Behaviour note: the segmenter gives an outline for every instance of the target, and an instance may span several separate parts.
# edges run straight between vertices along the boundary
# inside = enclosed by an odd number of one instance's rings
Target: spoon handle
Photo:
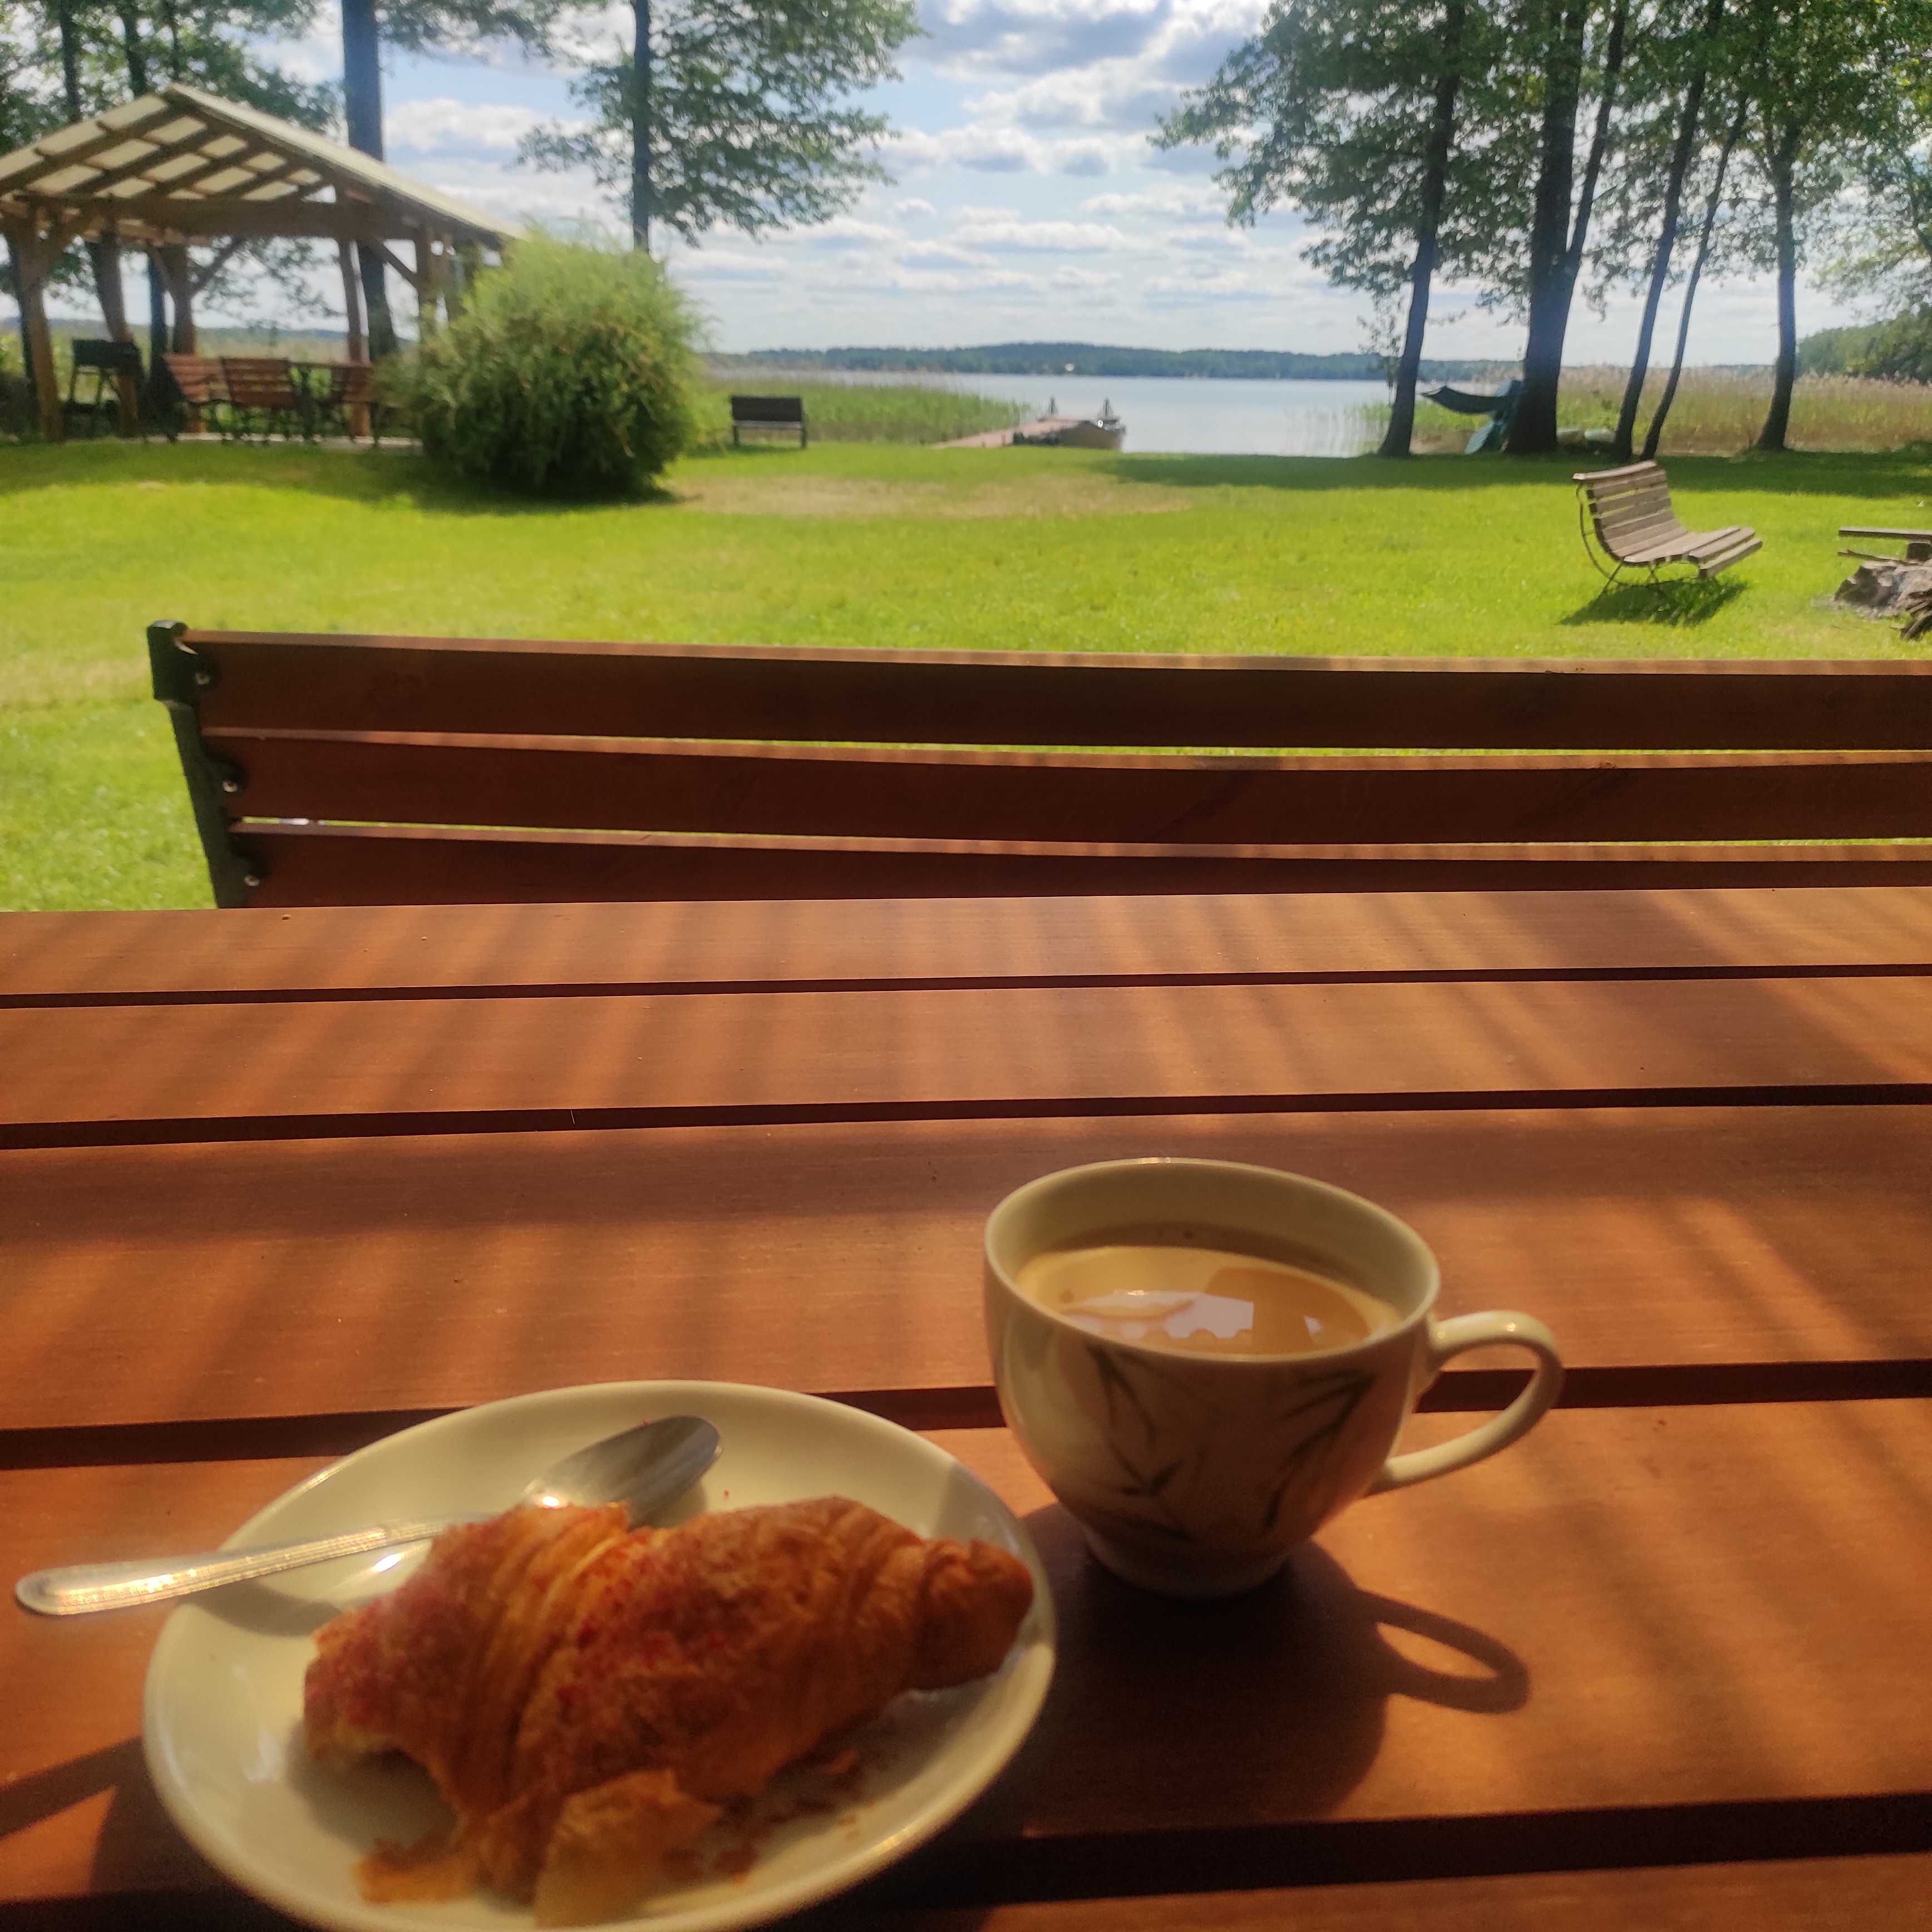
[[[452,1522],[476,1519],[458,1518],[378,1526],[297,1543],[232,1552],[214,1551],[176,1558],[76,1565],[41,1570],[21,1578],[14,1587],[17,1602],[28,1610],[52,1616],[86,1614],[178,1598],[229,1584],[270,1576],[304,1566],[431,1538]]]

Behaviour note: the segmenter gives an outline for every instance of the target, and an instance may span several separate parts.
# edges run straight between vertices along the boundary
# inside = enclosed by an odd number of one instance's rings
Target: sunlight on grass
[[[1630,657],[1922,656],[1893,631],[1820,606],[1846,567],[1835,556],[1838,524],[1931,524],[1932,467],[1908,455],[1682,460],[1671,466],[1681,510],[1693,524],[1754,524],[1766,548],[1713,586],[1690,592],[1603,591],[1580,545],[1567,457],[1548,463],[1428,459],[1408,464],[835,446],[688,458],[653,501],[609,506],[530,506],[450,488],[406,453],[106,443],[0,451],[8,542],[0,554],[0,824],[7,905],[205,904],[206,887],[163,712],[146,697],[146,624],[166,616],[208,628],[1014,650]]]

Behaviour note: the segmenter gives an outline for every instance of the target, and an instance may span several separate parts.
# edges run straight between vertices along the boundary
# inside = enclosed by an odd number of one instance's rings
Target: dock
[[[987,431],[934,446],[944,448],[987,448],[1011,446],[1018,435],[1032,436],[1068,430],[1084,419],[1070,416],[1056,416],[1034,419],[1011,428]]]

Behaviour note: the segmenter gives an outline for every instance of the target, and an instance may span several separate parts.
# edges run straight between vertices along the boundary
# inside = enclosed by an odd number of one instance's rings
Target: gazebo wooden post
[[[352,244],[346,238],[338,242],[339,260],[344,286],[346,316],[347,360],[354,364],[368,361],[359,272]]]
[[[128,322],[121,269],[121,250],[118,235],[110,224],[100,238],[104,269],[100,278],[98,292],[109,334],[116,342],[133,343],[134,338]],[[119,433],[124,436],[134,434],[140,427],[138,386],[133,375],[123,372],[116,376],[117,406]]]
[[[194,290],[188,248],[185,244],[166,244],[160,253],[164,274],[174,302],[173,352],[184,356],[198,353],[196,327],[193,311]]]
[[[49,442],[60,442],[64,438],[65,414],[58,388],[50,334],[44,308],[44,290],[46,277],[58,252],[43,241],[30,226],[9,226],[8,234],[20,286],[17,292],[41,433]]]
[[[416,270],[415,280],[418,307],[418,340],[425,340],[437,330],[436,305],[442,282],[442,259],[437,255],[430,232],[426,230],[418,232],[414,243]]]
[[[338,241],[339,260],[344,291],[347,360],[352,364],[364,364],[369,360],[364,320],[359,267],[352,243],[346,238]],[[352,438],[371,435],[370,412],[366,404],[352,404],[346,412],[347,428]]]

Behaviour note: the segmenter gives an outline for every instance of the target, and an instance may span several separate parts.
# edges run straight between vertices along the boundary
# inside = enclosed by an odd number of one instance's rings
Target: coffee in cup
[[[1196,1223],[1132,1224],[1041,1251],[1022,1264],[1015,1279],[1022,1294],[1087,1333],[1185,1354],[1249,1357],[1299,1354],[1354,1345],[1396,1325],[1400,1318],[1393,1305],[1352,1286],[1301,1265],[1261,1236]]]
[[[1411,1228],[1375,1204],[1323,1183],[1257,1167],[1190,1159],[1105,1162],[1046,1176],[1016,1190],[993,1210],[986,1230],[985,1307],[994,1375],[1004,1415],[1030,1460],[1078,1522],[1099,1559],[1129,1580],[1173,1595],[1216,1597],[1252,1587],[1277,1569],[1292,1549],[1357,1497],[1422,1481],[1491,1455],[1528,1430],[1556,1397],[1562,1375],[1553,1336],[1532,1316],[1497,1312],[1434,1320],[1438,1276],[1433,1256]],[[1501,1414],[1444,1444],[1396,1456],[1390,1453],[1420,1392],[1452,1355],[1500,1342],[1525,1346],[1537,1358],[1531,1384]]]

